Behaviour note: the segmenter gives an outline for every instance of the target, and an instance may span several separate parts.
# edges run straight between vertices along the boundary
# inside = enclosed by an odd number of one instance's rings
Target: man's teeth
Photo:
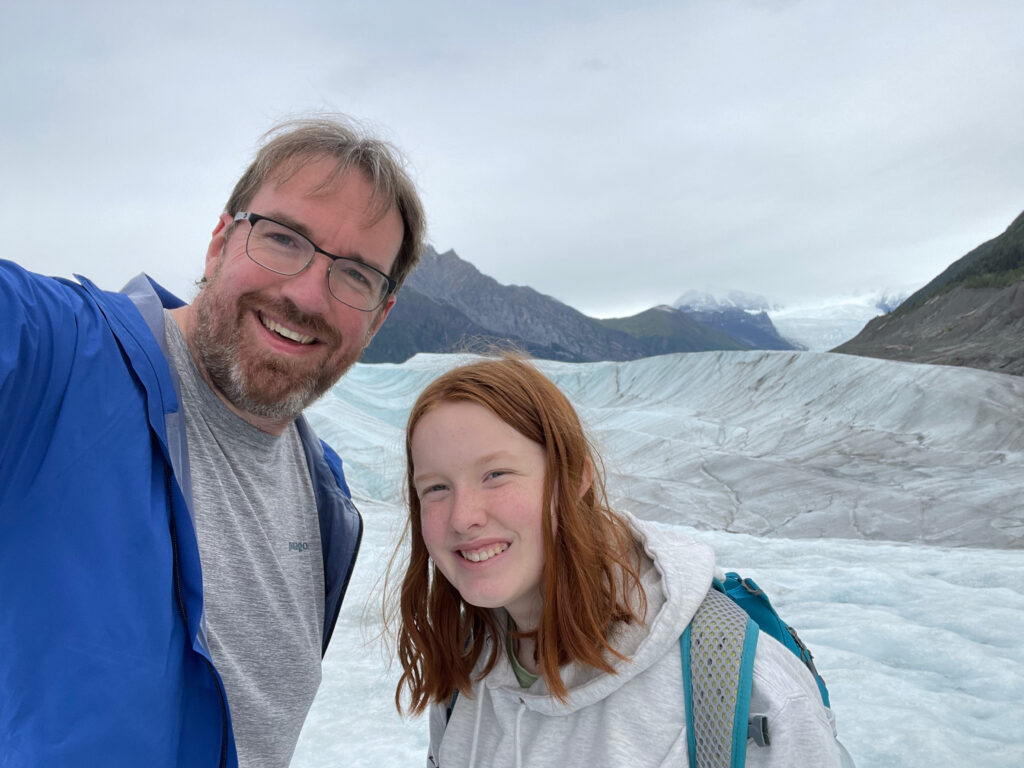
[[[488,548],[470,551],[460,550],[460,554],[466,559],[472,562],[481,562],[491,558],[507,550],[509,545],[505,543],[496,544]]]
[[[260,319],[263,325],[270,330],[284,337],[301,344],[309,344],[316,340],[314,337],[301,334],[277,323],[261,314]]]

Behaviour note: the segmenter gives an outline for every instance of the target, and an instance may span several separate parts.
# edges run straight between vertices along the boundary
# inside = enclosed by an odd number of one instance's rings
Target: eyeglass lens
[[[295,275],[304,270],[311,262],[315,254],[315,247],[309,239],[289,228],[267,219],[260,219],[252,225],[246,246],[249,257],[258,264],[274,272],[284,275]],[[357,309],[371,310],[380,305],[387,288],[387,282],[383,275],[358,261],[338,256],[331,264],[329,271],[329,289],[338,300]]]

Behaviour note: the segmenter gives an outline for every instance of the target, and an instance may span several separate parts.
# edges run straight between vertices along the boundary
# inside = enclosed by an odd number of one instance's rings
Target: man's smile
[[[311,344],[317,341],[315,337],[304,334],[283,325],[269,318],[261,312],[257,312],[258,317],[262,325],[269,330],[283,337],[299,344],[306,345]]]

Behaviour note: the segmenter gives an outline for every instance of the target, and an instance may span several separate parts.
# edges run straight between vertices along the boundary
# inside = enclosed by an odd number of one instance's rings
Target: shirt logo
[[[289,542],[289,551],[305,551],[309,549],[309,546],[307,542]]]

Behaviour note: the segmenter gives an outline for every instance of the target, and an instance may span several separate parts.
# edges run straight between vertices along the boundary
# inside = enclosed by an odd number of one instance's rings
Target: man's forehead
[[[304,197],[325,197],[334,193],[351,179],[356,178],[368,185],[370,194],[367,204],[367,211],[370,215],[372,224],[380,220],[395,207],[393,200],[383,192],[364,169],[328,155],[310,155],[285,159],[269,173],[265,182],[256,192],[256,196],[266,187],[272,187],[276,191],[292,182],[299,175],[305,175],[309,177],[302,180],[304,185],[292,190]],[[314,169],[309,166],[321,166]]]
[[[365,182],[373,184],[371,180],[363,170],[344,161],[327,155],[309,155],[289,158],[283,160],[269,172],[264,183],[277,187],[285,186],[304,170],[310,178],[306,181],[309,185],[308,195],[329,194],[354,174]],[[319,166],[315,170],[309,166]]]

